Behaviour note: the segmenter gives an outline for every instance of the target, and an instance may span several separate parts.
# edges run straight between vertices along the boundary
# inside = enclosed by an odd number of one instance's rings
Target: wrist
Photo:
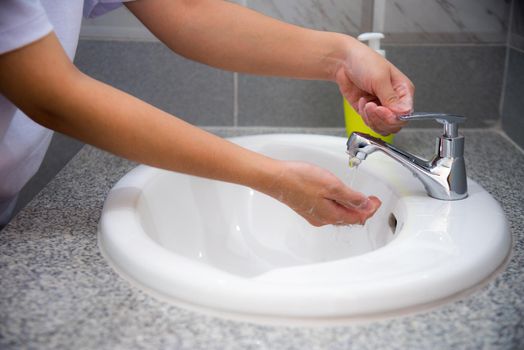
[[[336,76],[340,69],[346,69],[348,64],[351,60],[351,54],[355,47],[361,44],[359,41],[352,37],[344,34],[331,32],[330,33],[324,32],[322,33],[330,37],[325,41],[327,42],[326,51],[323,57],[323,61],[322,63],[325,68],[326,75],[325,80],[336,82]]]
[[[255,171],[249,182],[248,186],[255,190],[274,197],[276,189],[284,171],[284,162],[279,160],[273,159],[265,156],[261,156],[263,157],[255,167]]]

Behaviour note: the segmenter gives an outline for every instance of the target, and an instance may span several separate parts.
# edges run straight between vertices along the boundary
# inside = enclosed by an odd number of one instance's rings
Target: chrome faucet
[[[402,120],[411,121],[432,119],[444,125],[444,132],[436,141],[436,155],[430,160],[425,160],[413,155],[368,134],[357,132],[352,133],[347,142],[347,152],[350,156],[350,163],[358,164],[370,154],[376,151],[381,151],[401,164],[412,172],[423,184],[429,196],[443,200],[459,200],[467,197],[467,184],[465,164],[463,156],[464,152],[464,137],[458,134],[458,124],[465,121],[465,117],[447,114],[425,113],[416,113],[399,117]]]

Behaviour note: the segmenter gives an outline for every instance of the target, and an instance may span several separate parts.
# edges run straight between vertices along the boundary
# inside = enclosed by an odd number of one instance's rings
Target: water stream
[[[349,177],[348,186],[353,189],[354,182],[357,177],[359,167],[359,163],[352,161],[356,158],[350,158],[349,163],[349,172],[348,179]]]

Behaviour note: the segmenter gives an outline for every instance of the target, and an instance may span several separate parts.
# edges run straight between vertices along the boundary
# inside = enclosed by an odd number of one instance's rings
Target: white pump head
[[[385,51],[380,48],[380,40],[384,38],[384,34],[376,32],[366,32],[368,33],[363,33],[358,36],[358,40],[363,41],[368,41],[368,46],[383,56],[385,56]]]

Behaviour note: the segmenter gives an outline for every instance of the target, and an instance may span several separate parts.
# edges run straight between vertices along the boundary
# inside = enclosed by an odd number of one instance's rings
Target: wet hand
[[[266,193],[286,204],[310,223],[315,226],[321,226],[329,224],[341,225],[356,224],[363,224],[374,214],[381,204],[380,200],[373,196],[368,197],[347,187],[333,174],[319,167],[307,163],[295,162],[281,162],[282,171],[271,187]]]

